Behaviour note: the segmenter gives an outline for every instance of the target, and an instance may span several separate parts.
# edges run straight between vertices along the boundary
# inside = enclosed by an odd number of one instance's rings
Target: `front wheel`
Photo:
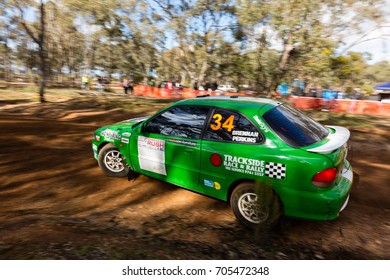
[[[112,144],[107,144],[100,150],[98,158],[98,162],[99,166],[107,176],[114,177],[123,177],[127,175],[129,168],[126,163],[123,156],[120,152],[117,147]]]
[[[247,227],[254,228],[258,227],[265,228],[269,228],[275,225],[279,219],[282,213],[281,209],[281,205],[278,197],[269,185],[257,184],[253,182],[246,182],[238,185],[234,190],[230,198],[230,202],[233,212],[238,220]]]

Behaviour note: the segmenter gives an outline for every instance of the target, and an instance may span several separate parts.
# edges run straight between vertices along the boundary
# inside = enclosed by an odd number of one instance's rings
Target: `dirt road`
[[[43,107],[35,104],[31,105],[0,108],[0,176],[0,259],[390,259],[390,156],[390,126],[352,128],[353,166],[357,177],[349,204],[340,217],[334,221],[320,222],[285,219],[279,227],[267,234],[257,234],[244,228],[235,220],[228,204],[143,176],[134,181],[105,177],[93,158],[90,141],[94,130],[99,126],[142,115],[149,115],[164,104],[139,106],[131,112],[85,106],[71,108],[50,104]]]

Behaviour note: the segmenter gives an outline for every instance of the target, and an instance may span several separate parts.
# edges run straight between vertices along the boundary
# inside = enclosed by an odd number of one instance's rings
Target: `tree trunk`
[[[285,42],[282,56],[280,58],[278,71],[273,76],[273,78],[268,88],[268,96],[271,97],[274,91],[276,91],[277,87],[284,76],[286,72],[286,70],[290,56],[291,51],[295,48],[294,47],[291,43],[291,41],[290,36]]]
[[[40,84],[39,93],[40,102],[42,103],[46,102],[44,95],[45,88],[46,84],[46,67],[45,52],[43,48],[41,49],[40,50],[40,55],[39,53],[40,58],[40,62],[41,78]]]
[[[203,83],[206,71],[207,71],[208,67],[208,61],[206,60],[203,64],[201,68],[201,70],[199,74],[198,79],[199,85]]]

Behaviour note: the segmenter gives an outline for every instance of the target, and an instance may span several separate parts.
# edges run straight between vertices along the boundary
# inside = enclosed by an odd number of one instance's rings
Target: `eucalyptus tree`
[[[77,19],[79,28],[85,35],[85,41],[81,42],[84,48],[84,68],[92,71],[95,66],[98,53],[105,56],[104,67],[110,75],[116,70],[116,61],[119,59],[116,55],[115,49],[122,35],[121,28],[121,21],[117,12],[121,5],[122,1],[118,0],[108,1],[102,1],[86,0],[82,1],[76,0],[63,0],[66,7],[72,12],[74,19]]]
[[[14,33],[14,29],[12,23],[12,19],[6,8],[8,1],[2,0],[0,2],[0,64],[1,70],[0,79],[3,79],[7,81],[10,79],[11,71],[11,62],[13,54],[13,50],[10,46],[10,41],[15,37]]]
[[[179,49],[175,56],[175,63],[179,63],[180,67],[175,74],[175,77],[180,77],[182,82],[188,78],[192,86],[196,79],[200,83],[207,79],[218,79],[215,69],[219,67],[218,63],[217,50],[222,46],[224,41],[229,39],[233,43],[232,33],[231,31],[234,24],[234,1],[230,0],[200,0],[196,1],[188,0],[180,0],[176,1],[166,0],[162,1],[152,0],[147,0],[150,4],[152,11],[165,22],[164,27],[167,31],[167,39],[172,42],[168,48],[174,47]],[[166,65],[160,65],[160,69],[167,69]],[[170,59],[163,59],[165,64]]]
[[[135,80],[139,80],[143,78],[145,83],[148,77],[153,77],[157,68],[157,64],[160,56],[159,52],[162,48],[164,41],[164,32],[159,25],[161,18],[150,11],[149,3],[145,1],[129,0],[124,0],[119,14],[124,28],[123,27],[124,40],[121,41],[121,47],[123,54],[122,64],[120,63],[121,71],[125,73],[129,73]]]
[[[371,65],[369,65],[363,69],[363,75],[366,82],[374,85],[378,83],[381,83],[390,81],[390,61],[381,61]]]
[[[57,1],[56,3],[52,2],[47,4],[46,8],[47,18],[47,40],[48,68],[49,75],[56,75],[59,82],[63,82],[63,72],[65,71],[72,74],[80,68],[81,64],[84,36],[76,29],[74,16],[61,2]]]
[[[83,1],[73,0],[63,0],[67,7],[77,15],[80,27],[87,34],[85,43],[86,47],[86,68],[90,69],[99,68],[105,70],[110,76],[114,73],[118,73],[131,76],[136,79],[147,76],[154,66],[157,51],[155,44],[159,42],[157,28],[153,25],[153,21],[144,2],[132,0],[99,1],[87,0]]]
[[[47,29],[46,6],[49,1],[41,0],[37,1],[33,0],[26,0],[22,1],[18,0],[9,0],[6,4],[6,8],[9,9],[14,16],[14,18],[25,32],[37,46],[39,59],[40,78],[39,95],[40,102],[46,102],[44,95],[45,88],[46,84],[47,74],[47,48],[46,43]],[[26,15],[28,11],[34,11],[38,21],[31,21],[27,19]]]
[[[335,57],[331,57],[331,69],[334,75],[338,80],[338,84],[344,88],[348,88],[346,87],[352,88],[356,86],[360,86],[364,84],[364,77],[362,74],[364,70],[367,66],[364,56],[364,54],[356,52],[348,52],[348,54],[342,55]]]
[[[330,57],[334,56],[346,32],[360,32],[363,22],[380,20],[382,15],[378,7],[381,1],[365,0],[361,1],[353,0],[344,1],[332,0],[321,1],[313,0],[285,0],[263,1],[237,0],[237,13],[239,17],[239,23],[243,26],[243,30],[260,30],[269,45],[277,50],[279,56],[277,69],[272,75],[269,85],[269,91],[276,87],[280,81],[294,77],[302,79],[312,79],[327,70],[330,65]]]

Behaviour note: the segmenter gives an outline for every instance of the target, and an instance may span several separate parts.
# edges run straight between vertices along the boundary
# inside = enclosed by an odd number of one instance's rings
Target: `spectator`
[[[210,89],[211,91],[211,86],[209,81],[207,79],[206,82],[204,86],[203,87],[205,91],[208,91]]]
[[[102,79],[104,90],[105,92],[109,92],[110,85],[110,81],[109,78],[104,78]]]
[[[175,94],[179,94],[180,90],[181,90],[181,86],[179,82],[180,81],[176,81],[174,85],[174,88]]]
[[[96,87],[97,90],[101,93],[103,90],[103,85],[102,87],[103,83],[103,79],[99,76],[97,80]]]
[[[82,81],[82,89],[85,90],[89,90],[89,79],[87,75],[83,75],[81,79]]]
[[[133,94],[134,90],[134,83],[133,79],[130,79],[129,82],[128,86],[130,91],[130,94]]]
[[[165,88],[169,90],[170,91],[174,90],[173,89],[173,84],[171,80],[168,80],[168,81],[165,86]]]
[[[336,92],[331,90],[324,90],[322,94],[325,102],[324,103],[324,109],[323,107],[322,111],[330,111],[334,105],[333,102],[336,96]]]
[[[216,91],[218,88],[218,84],[215,82],[214,81],[211,85],[211,89],[212,91]]]
[[[130,88],[130,83],[129,79],[125,77],[122,82],[122,86],[124,89],[124,93],[127,94],[128,94],[129,86]]]
[[[285,83],[283,84],[278,85],[276,92],[277,91],[279,95],[282,99],[287,99],[288,97],[289,85]]]

